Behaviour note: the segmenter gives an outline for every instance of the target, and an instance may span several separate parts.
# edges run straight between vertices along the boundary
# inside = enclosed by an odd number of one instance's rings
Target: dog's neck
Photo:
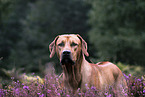
[[[74,65],[70,64],[67,64],[63,65],[63,70],[64,74],[63,78],[64,82],[68,87],[69,88],[73,89],[74,90],[75,90],[80,87],[81,83],[82,76],[81,73],[81,67],[83,59],[84,59],[86,58],[82,58],[85,56],[81,53],[82,54],[78,55],[78,59],[76,61]]]

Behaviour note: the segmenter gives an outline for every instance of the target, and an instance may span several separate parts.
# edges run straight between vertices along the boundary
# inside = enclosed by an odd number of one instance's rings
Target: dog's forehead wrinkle
[[[64,35],[59,35],[62,36],[78,36],[74,34],[62,34]]]
[[[72,35],[60,35],[58,41],[56,42],[60,43],[63,42],[67,42],[68,41],[72,43],[72,42],[77,43],[81,42],[79,38],[75,35],[71,34]]]

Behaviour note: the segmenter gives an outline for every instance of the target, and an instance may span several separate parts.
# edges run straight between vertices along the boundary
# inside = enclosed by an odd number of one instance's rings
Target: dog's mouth
[[[75,63],[70,56],[62,56],[61,65],[65,65],[69,64],[70,65],[74,65]]]

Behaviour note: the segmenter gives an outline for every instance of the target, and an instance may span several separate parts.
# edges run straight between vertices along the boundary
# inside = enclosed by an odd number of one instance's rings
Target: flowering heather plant
[[[144,97],[145,95],[145,80],[143,76],[142,75],[141,79],[139,79],[133,76],[132,77],[130,73],[128,76],[124,74],[125,77],[127,82],[128,88],[128,93],[129,97]]]
[[[62,80],[59,76],[54,73],[51,73],[46,75],[43,81],[43,83],[39,81],[39,77],[37,76],[34,77],[38,80],[36,81],[32,80],[32,81],[28,83],[24,81],[18,81],[20,80],[14,81],[14,78],[11,79],[13,80],[11,84],[5,87],[0,89],[0,97],[75,97],[94,97],[114,97],[112,92],[99,92],[96,88],[92,86],[93,87],[88,87],[86,83],[86,89],[88,89],[84,92],[81,91],[80,88],[78,89],[76,93],[74,93],[70,90],[69,90],[64,87],[62,87]],[[139,79],[135,77],[131,76],[131,74],[128,75],[128,76],[124,74],[125,77],[127,82],[128,88],[128,94],[125,94],[130,96],[128,97],[141,97],[145,96],[145,81],[143,77],[140,79]],[[111,87],[110,89],[112,89]]]

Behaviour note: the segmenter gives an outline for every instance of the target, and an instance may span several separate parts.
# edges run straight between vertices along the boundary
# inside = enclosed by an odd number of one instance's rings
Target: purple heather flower
[[[14,77],[11,77],[12,80],[14,80]]]
[[[78,93],[80,90],[80,88],[78,88],[77,91]]]
[[[130,94],[133,95],[133,93]]]
[[[130,77],[131,75],[132,74],[127,75]]]
[[[36,74],[34,73],[30,74],[32,75]]]
[[[128,75],[127,77],[126,75],[126,79],[129,79]]]
[[[85,84],[86,88],[86,89],[90,89],[88,86],[88,84]]]
[[[43,94],[38,97],[44,97],[44,94]]]
[[[58,96],[60,96],[60,93],[57,93]]]
[[[2,97],[2,95],[4,95],[3,89],[0,89],[0,97]]]
[[[111,94],[110,94],[105,97],[111,97]]]
[[[29,86],[23,86],[23,89],[25,89],[29,90]]]
[[[142,91],[139,92],[142,94]]]
[[[85,84],[86,87],[89,85]]]
[[[91,88],[92,90],[96,90],[96,87],[92,86]]]
[[[56,78],[57,81],[60,79]]]
[[[141,79],[138,79],[138,81],[141,81]]]
[[[40,95],[40,93],[36,93],[39,95]]]
[[[60,90],[60,93],[63,93],[63,90]]]
[[[18,87],[15,91],[15,92],[18,96],[19,92],[19,88]]]
[[[108,92],[106,92],[105,95],[108,95]]]
[[[45,85],[41,85],[42,89],[44,86]]]
[[[55,84],[52,84],[52,87],[55,87]]]
[[[144,88],[143,93],[145,93],[145,89]]]
[[[47,92],[50,93],[52,91],[48,89],[47,88]]]
[[[123,95],[128,96],[128,94],[126,93]]]
[[[128,79],[130,78],[128,76],[124,74],[124,76],[127,80]]]

